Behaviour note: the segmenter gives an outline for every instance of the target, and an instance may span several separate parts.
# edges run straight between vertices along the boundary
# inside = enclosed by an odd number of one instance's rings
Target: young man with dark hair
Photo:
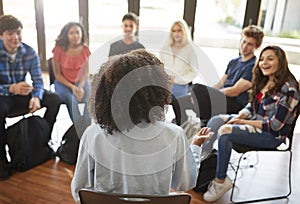
[[[141,48],[145,48],[138,40],[136,35],[138,31],[139,21],[138,16],[135,14],[130,12],[130,13],[125,14],[122,19],[122,26],[124,34],[122,39],[115,42],[110,45],[109,56],[111,56],[119,54],[123,54],[129,52],[129,51]]]
[[[39,58],[33,48],[22,42],[22,32],[23,26],[20,20],[11,15],[2,15],[0,18],[0,180],[3,180],[7,178],[11,175],[11,168],[7,160],[5,148],[7,133],[5,127],[5,117],[12,115],[20,115],[34,112],[42,107],[47,107],[44,117],[48,123],[51,130],[52,130],[60,105],[60,100],[57,95],[48,91],[44,90],[40,64]],[[30,74],[32,81],[32,85],[26,82],[25,78],[27,73]],[[51,139],[51,133],[48,138]]]

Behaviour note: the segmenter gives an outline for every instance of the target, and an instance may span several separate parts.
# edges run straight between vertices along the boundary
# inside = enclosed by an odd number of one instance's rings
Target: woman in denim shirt
[[[296,117],[296,106],[298,105],[300,96],[298,82],[290,71],[285,53],[279,46],[267,46],[262,51],[258,60],[255,65],[253,70],[252,89],[250,95],[250,100],[247,106],[240,111],[238,115],[219,115],[212,118],[207,124],[215,134],[215,139],[218,139],[218,157],[216,173],[216,177],[212,182],[207,192],[202,197],[208,202],[214,202],[224,195],[233,185],[227,176],[227,171],[232,149],[232,143],[262,148],[268,148],[272,149],[278,147],[281,143],[285,142],[286,137],[291,128],[292,124]],[[203,146],[204,153],[212,147],[213,140],[209,140],[211,141]]]

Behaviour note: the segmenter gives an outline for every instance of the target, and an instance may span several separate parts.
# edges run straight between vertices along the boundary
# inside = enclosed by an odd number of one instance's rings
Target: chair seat
[[[263,148],[248,146],[240,144],[234,143],[233,144],[233,148],[236,152],[240,153],[244,153],[252,151],[278,151],[278,149],[276,148]]]

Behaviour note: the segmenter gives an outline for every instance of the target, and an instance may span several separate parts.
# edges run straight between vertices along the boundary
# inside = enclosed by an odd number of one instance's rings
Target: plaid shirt
[[[4,44],[2,39],[0,39],[0,95],[5,96],[9,96],[14,95],[9,92],[9,85],[20,82],[25,80],[26,75],[28,72],[30,73],[34,88],[32,92],[32,97],[36,96],[41,99],[42,99],[44,91],[43,82],[42,78],[39,58],[33,48],[22,42],[17,51],[16,58],[14,61],[9,54],[5,51]]]
[[[282,87],[280,92],[274,95],[266,97],[264,95],[260,101],[257,101],[255,107],[252,107],[249,102],[246,107],[240,111],[244,113],[244,114],[248,114],[249,118],[257,120],[262,120],[262,130],[272,133],[276,138],[281,139],[285,138],[290,130],[293,122],[296,116],[295,109],[299,102],[300,96],[299,90],[290,82],[286,82]]]

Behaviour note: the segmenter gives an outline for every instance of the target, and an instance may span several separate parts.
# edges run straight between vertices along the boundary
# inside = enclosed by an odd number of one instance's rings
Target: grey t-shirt
[[[123,54],[131,51],[134,50],[141,48],[145,48],[140,42],[136,41],[131,44],[125,44],[123,40],[118,40],[110,45],[109,57],[110,56],[111,56],[119,54]]]

